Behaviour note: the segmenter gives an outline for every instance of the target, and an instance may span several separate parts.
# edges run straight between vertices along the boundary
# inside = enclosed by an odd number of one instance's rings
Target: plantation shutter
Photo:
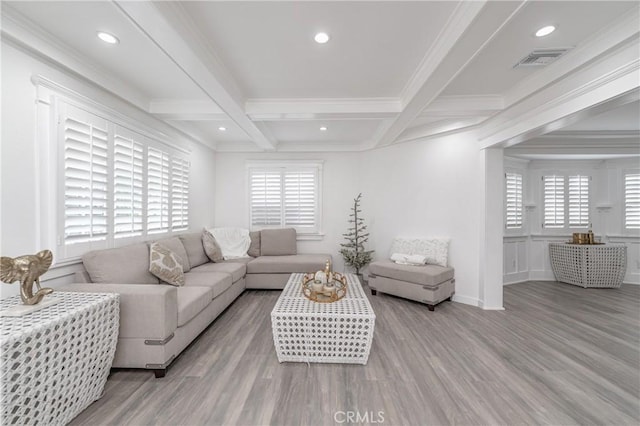
[[[284,175],[284,225],[310,231],[315,231],[317,227],[316,213],[317,209],[317,172],[315,169],[304,171],[287,171]]]
[[[188,229],[189,205],[189,162],[186,160],[174,158],[171,161],[171,208],[172,230],[176,231]]]
[[[624,205],[625,229],[640,229],[640,173],[626,173],[624,180]]]
[[[81,243],[89,243],[97,241],[106,241],[108,233],[108,172],[107,167],[108,141],[107,122],[99,117],[64,103],[61,117],[64,165],[64,226],[63,241],[65,246]]]
[[[543,177],[543,187],[544,193],[543,197],[544,205],[544,219],[543,226],[546,228],[563,228],[565,223],[565,181],[564,176],[552,175]]]
[[[516,173],[505,173],[506,199],[505,205],[506,211],[505,225],[507,229],[515,229],[522,228],[523,224],[523,195],[522,174]]]
[[[135,140],[125,129],[117,128],[114,137],[113,205],[114,225],[114,238],[120,238],[143,235],[143,145]]]
[[[568,190],[569,202],[569,227],[589,227],[589,176],[578,175],[576,176],[569,176],[569,186]]]
[[[169,155],[162,151],[152,147],[148,147],[147,174],[147,227],[148,233],[169,232],[169,201],[170,191],[169,187],[170,169]]]
[[[252,227],[273,226],[282,226],[282,170],[256,170],[252,169],[249,174],[250,186],[249,190],[251,225]]]

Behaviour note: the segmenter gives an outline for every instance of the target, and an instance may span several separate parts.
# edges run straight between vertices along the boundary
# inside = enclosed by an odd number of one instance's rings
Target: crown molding
[[[4,1],[1,7],[2,26],[1,30],[2,40],[11,44],[35,56],[46,64],[56,68],[62,68],[67,72],[72,72],[74,77],[100,87],[142,110],[147,111],[149,99],[140,91],[124,81],[104,72],[102,68],[86,60],[86,56],[62,42],[55,36],[34,23]]]
[[[609,51],[637,36],[640,31],[640,6],[635,8],[635,12],[625,14],[617,23],[594,34],[587,40],[548,66],[522,80],[512,87],[504,96],[506,106],[510,106],[538,92],[602,55],[606,55]]]
[[[249,99],[245,104],[245,112],[254,120],[264,120],[262,121],[296,119],[300,120],[321,119],[376,119],[392,117],[396,116],[401,110],[400,100],[396,98],[302,98],[272,99],[263,98],[259,99]]]
[[[464,130],[468,130],[473,127],[484,121],[487,117],[481,117],[476,116],[464,119],[448,119],[441,122],[427,124],[406,129],[396,140],[397,143],[407,142],[420,139],[428,138],[441,135],[450,134]]]
[[[536,139],[550,140],[567,139],[574,140],[595,139],[600,140],[604,139],[611,140],[617,139],[634,140],[636,144],[640,144],[640,130],[600,130],[596,131],[558,131],[542,135]]]

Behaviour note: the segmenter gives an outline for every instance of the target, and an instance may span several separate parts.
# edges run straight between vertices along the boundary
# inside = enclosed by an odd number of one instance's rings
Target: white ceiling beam
[[[245,104],[245,111],[253,120],[264,121],[299,120],[330,120],[353,119],[381,119],[395,117],[401,110],[401,101],[396,98],[321,98],[317,99],[249,99]]]
[[[496,35],[509,20],[518,12],[525,2],[480,2],[461,2],[445,26],[439,37],[422,62],[418,70],[403,92],[403,111],[380,139],[375,142],[377,147],[385,146],[393,143],[425,108],[432,103],[447,86]]]
[[[176,21],[184,17],[177,14],[170,14],[171,18],[161,12],[158,6],[149,1],[139,2],[115,1],[116,6],[155,44],[213,101],[241,128],[256,145],[265,150],[275,150],[275,144],[264,135],[246,115],[236,85],[232,83],[228,73],[223,72],[222,65],[212,62],[210,52],[205,52],[205,48],[198,43],[190,43],[186,40],[193,39],[193,35],[189,36],[186,32],[185,26]],[[164,7],[179,8],[178,4]],[[194,31],[192,25],[190,30]]]
[[[217,104],[210,100],[184,100],[162,99],[154,99],[149,102],[149,112],[158,117],[167,120],[200,121],[221,121],[229,119],[227,114],[219,108]]]

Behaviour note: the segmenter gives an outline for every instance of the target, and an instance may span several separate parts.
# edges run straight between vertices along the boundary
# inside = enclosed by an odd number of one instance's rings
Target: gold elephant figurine
[[[39,277],[45,273],[51,265],[53,260],[53,253],[49,250],[43,250],[34,255],[25,255],[14,258],[6,257],[0,257],[0,281],[8,283],[12,283],[19,280],[21,288],[20,294],[23,304],[28,305],[34,305],[40,302],[44,296],[53,292],[53,288],[42,288],[40,284]],[[37,292],[33,294],[33,285],[35,284],[37,288]]]

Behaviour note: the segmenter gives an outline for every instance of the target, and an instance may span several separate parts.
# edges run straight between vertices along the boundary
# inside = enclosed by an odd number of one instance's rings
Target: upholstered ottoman
[[[391,250],[392,255],[399,253],[410,255],[418,254],[426,257],[428,263],[419,265],[399,264],[389,260],[383,260],[372,262],[369,266],[369,286],[374,296],[378,291],[420,302],[425,303],[430,311],[434,310],[436,304],[446,300],[450,300],[455,291],[454,269],[446,265],[448,260],[448,239],[411,239],[395,238]]]

